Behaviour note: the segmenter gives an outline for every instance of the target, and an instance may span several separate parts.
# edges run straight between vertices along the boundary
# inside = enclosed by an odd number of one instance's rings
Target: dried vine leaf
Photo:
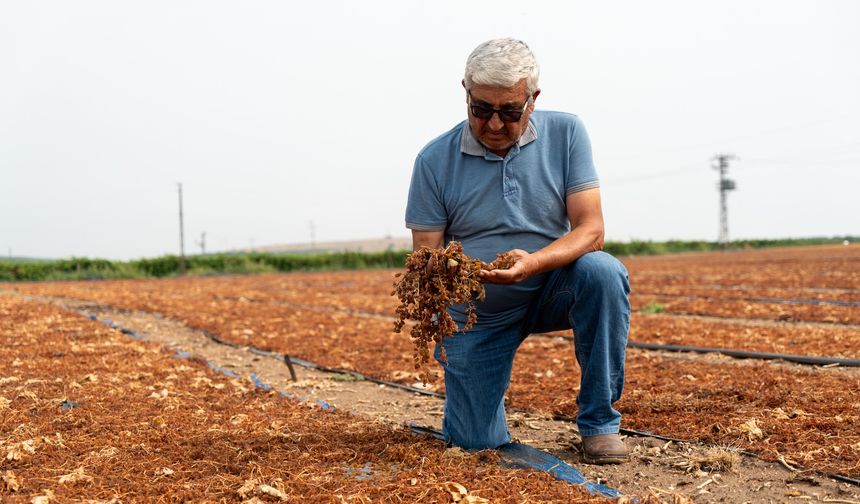
[[[288,500],[289,498],[285,493],[275,487],[264,484],[259,487],[260,494],[261,493],[274,497],[278,498],[280,500]]]
[[[406,273],[396,275],[394,295],[398,297],[400,304],[396,309],[397,319],[393,330],[399,333],[407,320],[415,321],[410,333],[414,347],[413,357],[415,368],[419,369],[429,361],[430,342],[439,343],[459,329],[447,311],[447,307],[460,303],[466,303],[467,321],[461,331],[468,331],[477,320],[475,300],[482,301],[485,295],[484,287],[479,278],[480,270],[509,269],[516,261],[508,254],[499,254],[495,261],[489,263],[464,255],[461,242],[452,241],[445,249],[420,248],[409,255],[406,262]],[[446,358],[442,349],[442,359]],[[425,381],[429,381],[429,377],[425,375]]]
[[[36,496],[31,499],[31,504],[49,504],[53,500],[55,496],[54,492],[49,489],[46,489],[43,495]]]
[[[247,479],[243,484],[237,491],[238,494],[241,498],[245,499],[253,495],[255,491],[259,484],[259,480],[255,479]]]
[[[7,490],[12,492],[16,492],[20,489],[21,485],[20,480],[16,476],[13,471],[7,470],[2,478],[3,482],[3,488]]]
[[[740,425],[739,430],[746,436],[749,441],[754,441],[763,438],[764,434],[762,430],[758,425],[756,419],[752,418]]]
[[[93,478],[91,476],[84,474],[84,467],[79,467],[70,473],[62,476],[58,479],[60,484],[84,482],[93,482]]]
[[[484,498],[470,494],[466,487],[456,482],[447,482],[442,485],[443,489],[450,493],[454,503],[475,504],[481,504],[490,503],[489,499]]]

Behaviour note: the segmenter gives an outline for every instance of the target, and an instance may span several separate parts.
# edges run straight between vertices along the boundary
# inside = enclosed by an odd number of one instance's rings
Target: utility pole
[[[315,250],[315,240],[316,226],[313,220],[309,221],[309,225],[311,240],[311,250]]]
[[[186,273],[186,261],[184,249],[184,229],[183,210],[182,187],[182,183],[178,183],[179,207],[180,240],[180,250],[181,254],[180,259],[180,274],[183,275]]]
[[[206,234],[204,231],[201,236],[201,240],[196,243],[201,247],[201,255],[205,255],[205,242]]]
[[[729,161],[738,158],[734,155],[730,154],[718,154],[713,157],[713,162],[712,167],[720,172],[720,180],[717,186],[720,193],[720,228],[718,242],[724,250],[728,246],[729,242],[727,204],[727,196],[728,192],[736,189],[736,185],[735,181],[727,178],[727,173],[729,166]]]

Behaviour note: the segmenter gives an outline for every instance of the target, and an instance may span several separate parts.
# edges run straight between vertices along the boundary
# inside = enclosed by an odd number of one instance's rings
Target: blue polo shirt
[[[575,115],[560,112],[534,111],[525,132],[504,158],[490,152],[474,138],[466,120],[433,140],[419,152],[414,164],[406,212],[406,227],[415,231],[445,231],[445,244],[455,239],[463,244],[465,254],[489,262],[498,254],[514,248],[535,252],[568,232],[570,228],[565,201],[566,195],[600,186],[593,163],[590,142],[581,120]],[[486,285],[487,299],[478,305],[478,325],[490,327],[512,323],[524,317],[530,302],[541,288],[548,274],[541,274],[513,286]],[[452,317],[461,325],[466,320],[462,305],[450,309]]]

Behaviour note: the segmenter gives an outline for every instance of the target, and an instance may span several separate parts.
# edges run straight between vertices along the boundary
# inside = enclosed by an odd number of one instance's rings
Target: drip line
[[[798,287],[763,285],[748,285],[741,284],[737,285],[709,284],[680,284],[669,284],[668,286],[675,288],[695,288],[741,292],[745,291],[768,290],[797,290],[817,292],[833,292],[854,294],[860,292],[860,289],[847,288],[841,287]]]
[[[740,359],[781,360],[807,365],[826,366],[860,367],[860,360],[856,359],[832,357],[810,356],[791,354],[782,354],[717,348],[662,344],[628,341],[627,347],[651,350],[660,350],[676,352],[717,353]]]
[[[640,296],[647,296],[675,298],[679,298],[689,300],[730,301],[740,301],[760,303],[802,304],[813,305],[830,305],[850,307],[855,307],[860,306],[860,301],[819,300],[815,299],[789,298],[751,298],[735,297],[705,296],[681,294],[671,294],[647,293],[637,292],[636,294]]]

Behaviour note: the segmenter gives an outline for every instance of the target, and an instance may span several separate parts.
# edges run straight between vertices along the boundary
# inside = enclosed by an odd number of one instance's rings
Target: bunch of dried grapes
[[[499,254],[494,262],[489,263],[464,255],[461,242],[452,241],[445,249],[420,248],[409,255],[406,262],[406,273],[396,275],[394,295],[401,301],[396,310],[397,319],[393,330],[399,333],[407,320],[416,321],[410,332],[413,341],[415,369],[419,369],[429,361],[429,348],[431,341],[439,344],[445,337],[449,337],[459,329],[447,311],[447,307],[460,303],[466,303],[467,322],[461,330],[466,331],[477,321],[476,300],[483,301],[485,294],[484,286],[478,279],[480,270],[508,269],[516,262],[510,254]],[[444,348],[441,359],[445,359]]]

